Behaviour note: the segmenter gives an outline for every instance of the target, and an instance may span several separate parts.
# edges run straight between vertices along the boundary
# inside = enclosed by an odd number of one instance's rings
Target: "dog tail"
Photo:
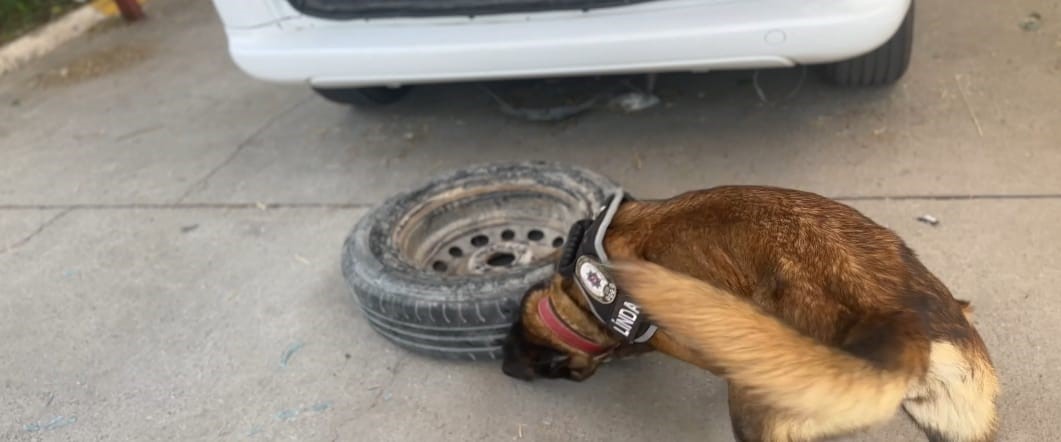
[[[899,317],[878,321],[862,334],[869,353],[861,357],[841,349],[826,345],[799,332],[734,294],[702,281],[644,261],[615,262],[612,268],[616,282],[663,331],[679,342],[691,348],[720,370],[719,374],[763,405],[792,417],[814,423],[818,428],[848,429],[861,428],[890,418],[899,408],[909,387],[927,370],[928,342],[915,336],[902,334],[907,327],[892,326]]]

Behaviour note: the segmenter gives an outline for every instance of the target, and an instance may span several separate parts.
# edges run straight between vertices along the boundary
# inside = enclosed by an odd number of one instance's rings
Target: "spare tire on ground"
[[[494,359],[500,356],[502,342],[518,313],[521,297],[528,288],[551,277],[570,225],[581,219],[592,217],[616,187],[609,179],[588,170],[556,164],[536,162],[475,166],[436,177],[423,187],[391,198],[364,215],[345,242],[342,254],[342,272],[365,317],[376,331],[399,346],[423,354],[454,359]]]

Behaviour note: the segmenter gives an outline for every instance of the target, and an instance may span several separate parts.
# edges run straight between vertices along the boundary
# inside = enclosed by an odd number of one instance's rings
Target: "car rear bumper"
[[[641,2],[659,0],[289,0],[290,4],[301,13],[311,16],[329,19],[344,19],[406,17],[473,16],[492,14],[571,10],[585,10],[626,5]]]
[[[910,4],[908,0],[664,0],[599,10],[500,15],[480,17],[413,18],[349,21],[325,20],[295,15],[268,23],[244,27],[226,26],[230,55],[247,74],[269,81],[310,84],[321,87],[347,87],[573,75],[778,67],[838,61],[866,53],[883,43],[897,30]],[[224,21],[226,8],[218,5]]]

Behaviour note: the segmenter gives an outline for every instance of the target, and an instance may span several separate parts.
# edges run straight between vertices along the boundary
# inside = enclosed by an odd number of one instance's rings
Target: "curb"
[[[82,35],[97,24],[109,18],[119,16],[120,12],[112,0],[93,0],[93,1],[66,14],[59,19],[48,24],[7,44],[0,48],[0,76],[12,71],[26,62],[33,59],[46,54],[63,44]],[[141,5],[147,0],[137,0]]]

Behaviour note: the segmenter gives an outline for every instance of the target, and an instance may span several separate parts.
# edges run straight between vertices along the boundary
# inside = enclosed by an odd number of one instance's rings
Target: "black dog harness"
[[[557,266],[557,270],[562,276],[574,279],[595,317],[622,340],[628,343],[644,343],[652,337],[657,328],[646,319],[639,306],[630,299],[628,295],[612,281],[605,269],[609,261],[604,248],[604,238],[608,227],[622,202],[631,199],[626,193],[620,189],[607,199],[605,205],[594,219],[584,219],[577,222],[571,227],[563,254]]]

